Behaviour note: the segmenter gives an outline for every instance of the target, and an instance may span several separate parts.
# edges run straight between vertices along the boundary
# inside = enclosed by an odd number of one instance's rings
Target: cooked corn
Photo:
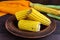
[[[16,15],[17,20],[25,19],[30,10],[31,9],[25,9],[27,10],[23,10],[15,13],[15,17]]]
[[[47,26],[51,24],[51,23],[50,19],[45,16],[33,8],[32,7],[32,12],[28,15],[28,19],[29,19],[41,22],[42,24]]]
[[[22,30],[24,30],[36,32],[40,31],[40,22],[28,20],[20,20],[18,23],[18,28]]]

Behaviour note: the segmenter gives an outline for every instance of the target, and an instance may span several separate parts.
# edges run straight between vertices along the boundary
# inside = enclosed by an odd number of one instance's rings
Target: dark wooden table
[[[32,2],[36,3],[47,4],[59,5],[60,5],[60,0],[29,0]]]
[[[5,25],[6,20],[12,15],[6,15],[2,17],[0,17],[0,40],[60,40],[60,21],[58,21],[56,20],[57,27],[55,31],[56,32],[54,32],[50,35],[46,37],[39,39],[41,38],[37,39],[30,39],[19,37],[13,35],[6,30]]]

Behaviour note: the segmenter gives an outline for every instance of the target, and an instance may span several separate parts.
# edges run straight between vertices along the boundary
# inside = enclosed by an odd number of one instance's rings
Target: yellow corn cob
[[[15,13],[15,15],[17,19],[18,20],[25,19],[30,10],[31,9],[26,9]]]
[[[60,14],[60,10],[58,10],[59,12]]]
[[[60,12],[59,14],[58,10],[46,7],[46,6],[41,4],[35,3],[30,3],[30,6],[34,8],[39,11],[45,12],[50,14],[59,15],[60,15]]]
[[[24,30],[36,32],[40,31],[40,22],[28,20],[20,20],[18,23],[18,28]]]
[[[41,22],[42,24],[47,26],[51,24],[51,23],[50,19],[45,16],[33,8],[32,7],[32,12],[28,15],[28,19],[29,19]]]

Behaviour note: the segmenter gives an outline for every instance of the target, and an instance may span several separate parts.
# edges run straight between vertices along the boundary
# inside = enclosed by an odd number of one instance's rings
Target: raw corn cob
[[[15,15],[17,19],[18,20],[25,19],[28,14],[30,10],[31,9],[26,9],[15,13]]]
[[[48,16],[54,18],[58,20],[60,20],[60,16],[53,15],[51,14],[47,14]]]
[[[36,32],[40,31],[40,22],[28,20],[20,20],[18,23],[18,28],[22,30],[24,30]]]
[[[28,20],[29,19],[41,22],[42,24],[47,26],[51,24],[51,23],[50,19],[45,16],[33,8],[32,9],[31,7],[32,11],[28,16]]]
[[[56,15],[60,15],[60,13],[55,9],[50,8],[44,5],[36,3],[30,3],[30,6],[34,8],[39,11],[41,11],[47,13]]]

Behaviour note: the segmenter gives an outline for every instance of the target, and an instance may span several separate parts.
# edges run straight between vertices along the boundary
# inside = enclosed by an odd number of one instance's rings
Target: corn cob
[[[33,8],[32,7],[32,12],[28,15],[28,19],[29,19],[41,22],[42,24],[47,26],[51,24],[51,23],[50,19],[45,16]]]
[[[59,12],[60,14],[60,10],[58,10]]]
[[[27,10],[23,10],[15,13],[15,17],[16,15],[17,20],[25,19],[30,10],[31,9],[25,9]]]
[[[46,12],[47,13],[56,15],[60,15],[60,13],[55,9],[50,8],[44,5],[36,3],[30,3],[30,6],[34,8],[39,11]]]
[[[18,28],[22,30],[24,30],[36,32],[40,31],[40,22],[28,20],[20,20],[18,23]]]

